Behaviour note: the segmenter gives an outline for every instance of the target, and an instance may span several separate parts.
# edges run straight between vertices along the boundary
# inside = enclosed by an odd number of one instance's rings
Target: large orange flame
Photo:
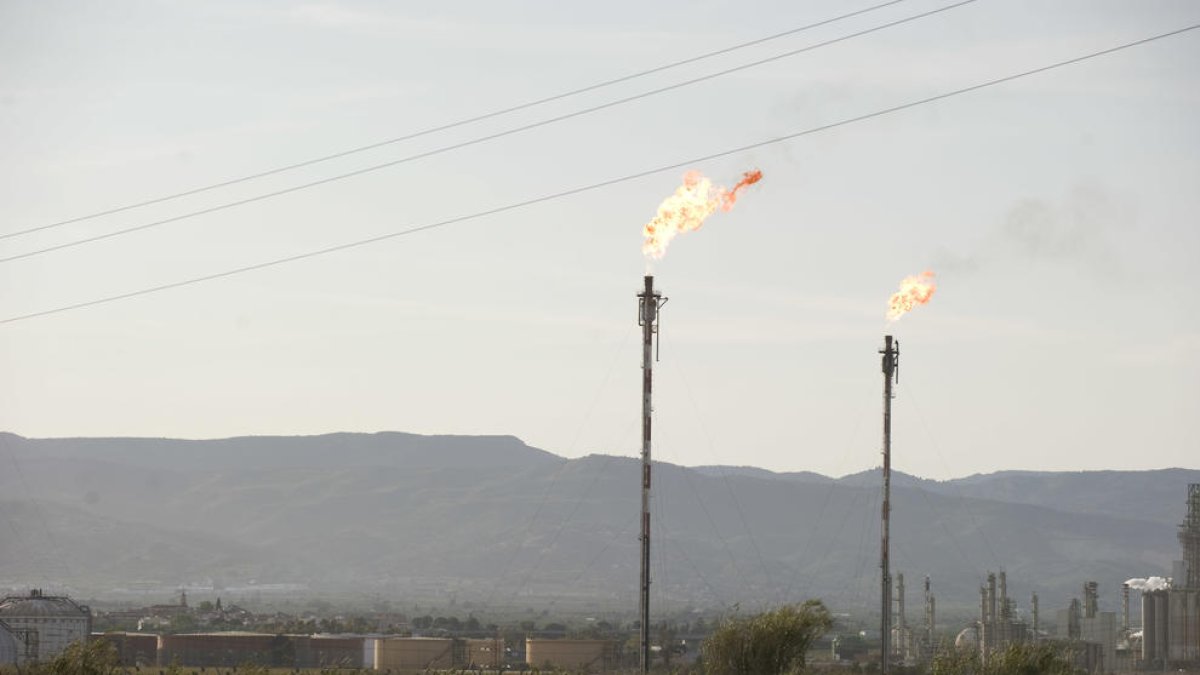
[[[642,247],[643,254],[654,259],[662,259],[670,241],[679,234],[699,229],[707,218],[718,209],[725,211],[731,210],[738,199],[740,191],[762,179],[762,171],[754,170],[745,173],[740,181],[731,189],[713,186],[710,180],[697,171],[688,171],[683,178],[683,182],[673,193],[661,203],[654,218],[643,226],[644,241]]]
[[[900,284],[900,290],[892,295],[889,299],[887,317],[889,321],[896,321],[917,306],[927,304],[936,290],[936,285],[933,278],[935,274],[927,269],[918,275],[906,277]]]

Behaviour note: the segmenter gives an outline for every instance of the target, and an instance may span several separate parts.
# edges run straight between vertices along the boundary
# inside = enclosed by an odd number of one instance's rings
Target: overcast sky
[[[688,465],[723,463],[844,474],[878,465],[882,377],[876,351],[890,329],[903,345],[895,414],[894,466],[937,479],[1007,469],[1071,470],[1200,467],[1194,420],[1200,401],[1200,123],[1200,30],[1036,76],[693,166],[726,185],[753,167],[766,176],[732,210],[675,242],[654,273],[667,296],[656,382],[656,458]],[[187,437],[393,430],[437,434],[509,434],[561,455],[638,454],[640,369],[635,294],[641,284],[640,228],[683,175],[672,170],[582,194],[270,269],[0,326],[0,428],[31,437],[128,435]],[[275,2],[146,0],[114,2],[0,1],[0,234],[23,230],[372,143],[744,42],[870,5],[829,0],[760,2]],[[523,201],[850,118],[1200,22],[1195,1],[978,1],[937,15],[653,97],[353,178],[75,248],[0,264],[0,320],[165,284]],[[909,0],[859,17],[536,108],[200,195],[0,241],[0,258],[150,222],[450,145],[803,47],[943,5]],[[941,285],[931,303],[888,327],[884,304],[901,278],[929,267]]]

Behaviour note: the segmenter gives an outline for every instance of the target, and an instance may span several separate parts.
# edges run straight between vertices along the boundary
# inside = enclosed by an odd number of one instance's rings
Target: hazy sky
[[[674,243],[655,275],[667,295],[656,384],[658,458],[684,464],[727,463],[842,474],[877,465],[884,303],[901,278],[930,266],[941,284],[932,302],[891,327],[903,344],[893,449],[896,468],[936,478],[996,470],[1200,467],[1193,421],[1200,403],[1200,190],[1200,30],[1019,81],[694,166],[726,184],[753,167],[766,174],[734,210]],[[641,283],[640,227],[681,180],[676,169],[556,201],[236,277],[0,326],[0,428],[29,436],[121,435],[190,437],[393,430],[427,433],[512,434],[559,455],[637,454],[640,375],[635,295]],[[0,1],[0,233],[21,230],[360,146],[732,45],[867,6],[872,2],[275,2],[146,0],[113,2]],[[935,16],[632,103],[370,174],[68,250],[0,264],[2,319],[221,271],[538,197],[829,123],[1200,22],[1195,1],[979,1]],[[1,241],[0,257],[173,216],[453,144],[851,33],[941,5],[911,0],[843,22],[504,117],[208,193]]]

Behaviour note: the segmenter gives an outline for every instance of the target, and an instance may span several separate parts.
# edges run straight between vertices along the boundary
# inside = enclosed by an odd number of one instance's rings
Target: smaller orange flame
[[[888,303],[887,319],[895,322],[917,306],[927,304],[936,290],[933,271],[927,270],[918,275],[906,277],[900,284],[900,290],[892,295]]]

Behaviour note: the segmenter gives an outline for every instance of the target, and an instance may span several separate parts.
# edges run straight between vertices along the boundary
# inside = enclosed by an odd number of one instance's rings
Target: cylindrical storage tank
[[[553,669],[568,669],[572,671],[593,672],[604,672],[609,670],[615,665],[616,643],[608,640],[580,639],[542,639],[526,638],[526,661],[531,667]]]
[[[362,655],[363,667],[369,669],[375,669],[375,650],[376,638],[367,637],[363,641],[363,651]]]
[[[447,638],[410,637],[412,638],[396,638],[376,639],[375,644],[375,670],[405,670],[448,669],[457,665],[454,661],[454,640]]]
[[[1159,658],[1155,651],[1157,632],[1155,605],[1155,594],[1143,591],[1142,598],[1142,625],[1143,629],[1142,650],[1142,661],[1152,662]]]
[[[309,639],[309,662],[313,667],[324,668],[352,668],[356,669],[364,667],[363,654],[364,649],[363,644],[365,640],[363,637],[314,635]]]
[[[1170,625],[1170,618],[1169,614],[1170,604],[1169,591],[1160,591],[1155,593],[1156,597],[1155,604],[1155,621],[1157,629],[1155,650],[1158,659],[1165,661],[1170,660],[1172,656],[1169,651]]]

